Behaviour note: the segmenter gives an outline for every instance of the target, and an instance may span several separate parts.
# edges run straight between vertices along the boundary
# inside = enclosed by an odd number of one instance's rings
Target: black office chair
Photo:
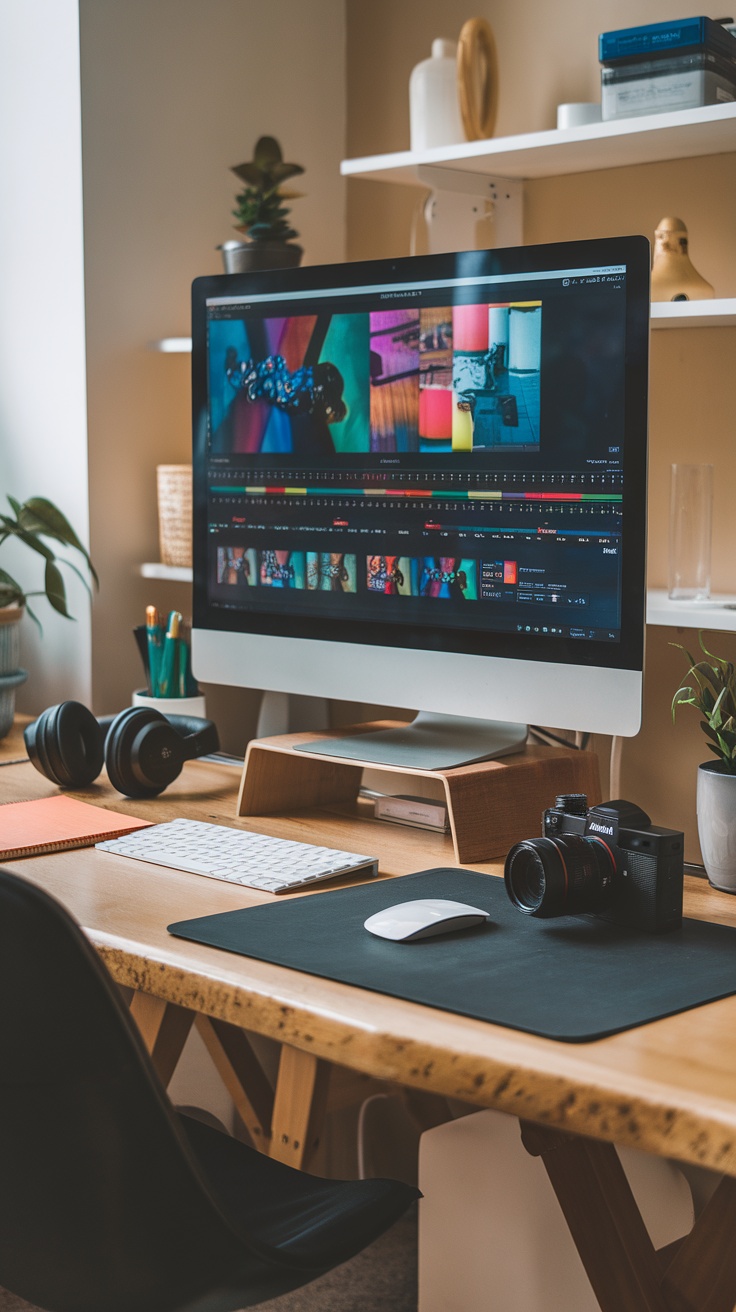
[[[176,1114],[157,1079],[139,1035],[101,961],[74,921],[56,901],[29,883],[0,868],[0,1285],[52,1312],[224,1312],[252,1306],[304,1284],[359,1252],[392,1225],[418,1195],[414,1188],[388,1180],[339,1182],[317,1179],[276,1162],[200,1122]]]

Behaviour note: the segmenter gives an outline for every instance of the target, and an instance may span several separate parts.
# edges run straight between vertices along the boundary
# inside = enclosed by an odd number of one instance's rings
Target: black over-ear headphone
[[[180,773],[184,762],[218,750],[219,738],[214,722],[196,717],[163,714],[151,708],[131,707],[117,715],[96,719],[90,710],[77,701],[65,701],[48,709],[23,732],[30,760],[39,771],[61,787],[85,787],[96,778],[105,764],[111,784],[120,792],[130,797],[153,797],[162,792]]]

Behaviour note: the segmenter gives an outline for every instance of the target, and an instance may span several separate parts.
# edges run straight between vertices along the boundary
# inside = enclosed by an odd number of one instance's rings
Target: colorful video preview
[[[353,554],[306,552],[247,548],[232,546],[217,547],[216,577],[217,583],[241,587],[266,587],[274,589],[299,589],[304,590],[355,593],[357,589],[357,558]]]
[[[212,319],[209,324],[210,451],[215,455],[290,454],[308,460],[343,454],[394,453],[433,454],[539,448],[542,301],[399,309],[356,314],[322,314],[276,318]]]
[[[216,558],[216,580],[218,584],[242,588],[265,587],[273,589],[296,589],[310,591],[354,593],[360,591],[387,596],[403,596],[456,600],[478,600],[481,565],[477,559],[453,557],[370,555],[361,558],[361,572],[358,576],[358,558],[353,554],[253,549],[236,546],[219,546]]]
[[[366,587],[369,592],[391,595],[462,600],[478,600],[478,562],[472,559],[429,557],[410,557],[371,555],[366,558]]]

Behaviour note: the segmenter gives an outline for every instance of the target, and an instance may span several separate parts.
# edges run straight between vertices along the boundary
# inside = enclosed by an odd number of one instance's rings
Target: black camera
[[[682,916],[684,833],[652,825],[649,816],[632,802],[617,800],[589,808],[585,794],[558,795],[555,806],[543,813],[543,837],[523,840],[513,847],[506,858],[504,877],[509,900],[523,913],[544,918],[593,913],[619,924],[659,934],[680,927]]]

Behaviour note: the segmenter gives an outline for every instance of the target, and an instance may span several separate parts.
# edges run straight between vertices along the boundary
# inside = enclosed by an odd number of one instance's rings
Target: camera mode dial
[[[557,795],[555,802],[555,809],[561,810],[570,815],[586,816],[588,809],[588,800],[586,794],[578,793]]]

